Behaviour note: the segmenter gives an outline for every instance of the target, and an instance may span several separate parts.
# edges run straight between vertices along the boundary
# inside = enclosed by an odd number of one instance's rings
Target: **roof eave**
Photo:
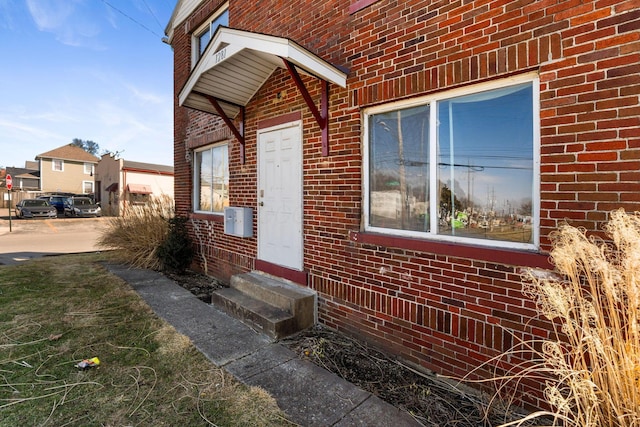
[[[238,114],[240,106],[246,106],[270,76],[276,68],[284,68],[284,59],[294,64],[301,72],[346,88],[347,74],[289,39],[222,27],[218,31],[191,73],[179,95],[179,105],[215,114],[218,114],[206,98],[198,94],[203,93],[223,102],[226,115],[233,118]],[[224,74],[236,77],[221,85],[209,84],[203,80],[209,78],[214,82],[221,81]],[[244,74],[244,79],[237,78],[239,73]],[[251,82],[243,87],[241,81]]]

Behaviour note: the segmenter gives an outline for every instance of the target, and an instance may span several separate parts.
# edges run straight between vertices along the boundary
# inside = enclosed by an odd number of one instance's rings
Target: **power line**
[[[111,4],[107,1],[105,0],[101,0],[104,4],[110,7],[144,29],[159,38],[163,37],[157,33],[138,21],[121,10]]]
[[[153,11],[148,4],[146,0],[143,0],[143,2],[147,8],[151,15],[152,15],[161,31],[165,31],[164,30],[156,15]]]

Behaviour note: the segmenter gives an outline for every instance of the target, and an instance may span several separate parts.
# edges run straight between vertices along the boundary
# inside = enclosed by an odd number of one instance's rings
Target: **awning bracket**
[[[241,164],[245,164],[245,149],[244,126],[245,106],[239,106],[239,128],[237,128],[231,119],[227,115],[219,104],[218,99],[210,95],[204,93],[193,91],[197,94],[207,99],[216,110],[219,115],[231,131],[240,144],[240,152]],[[223,102],[227,101],[221,100]]]
[[[302,80],[294,64],[282,57],[284,63],[315,119],[321,130],[322,154],[324,157],[329,156],[329,143],[328,120],[328,94],[329,84],[327,80],[322,80],[321,89],[321,100],[320,111],[317,107]]]

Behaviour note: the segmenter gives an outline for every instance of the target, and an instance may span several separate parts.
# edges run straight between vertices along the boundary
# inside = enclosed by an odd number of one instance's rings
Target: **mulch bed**
[[[495,427],[514,419],[507,412],[496,410],[487,413],[486,406],[478,394],[463,386],[457,386],[454,382],[421,372],[404,365],[392,357],[372,347],[365,342],[318,325],[282,340],[282,344],[287,346],[301,358],[308,360],[334,373],[400,409],[407,411],[420,423],[428,427]],[[226,286],[214,278],[190,270],[182,274],[164,273],[170,278],[205,302],[211,303],[211,292]]]
[[[435,427],[494,427],[505,423],[509,418],[503,411],[492,411],[488,414],[485,403],[478,393],[465,386],[432,374],[423,373],[401,363],[389,355],[373,348],[365,342],[318,325],[280,341],[289,347],[301,358],[306,359],[332,372],[400,409],[409,413],[424,426]]]
[[[207,303],[211,303],[211,294],[216,290],[226,286],[213,277],[209,276],[189,270],[182,273],[163,272],[163,274],[177,283],[182,287],[188,290],[198,298]]]

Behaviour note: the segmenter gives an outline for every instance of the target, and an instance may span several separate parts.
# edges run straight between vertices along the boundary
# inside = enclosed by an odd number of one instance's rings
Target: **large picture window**
[[[210,213],[223,213],[224,207],[229,206],[229,178],[228,155],[228,144],[221,144],[198,151],[195,154],[194,187],[195,191],[194,198],[194,211]]]
[[[365,195],[365,229],[399,235],[458,241],[466,240],[498,246],[530,248],[537,246],[539,145],[538,116],[538,80],[529,76],[488,84],[409,102],[373,108],[365,112],[366,133],[365,163],[368,176]]]

